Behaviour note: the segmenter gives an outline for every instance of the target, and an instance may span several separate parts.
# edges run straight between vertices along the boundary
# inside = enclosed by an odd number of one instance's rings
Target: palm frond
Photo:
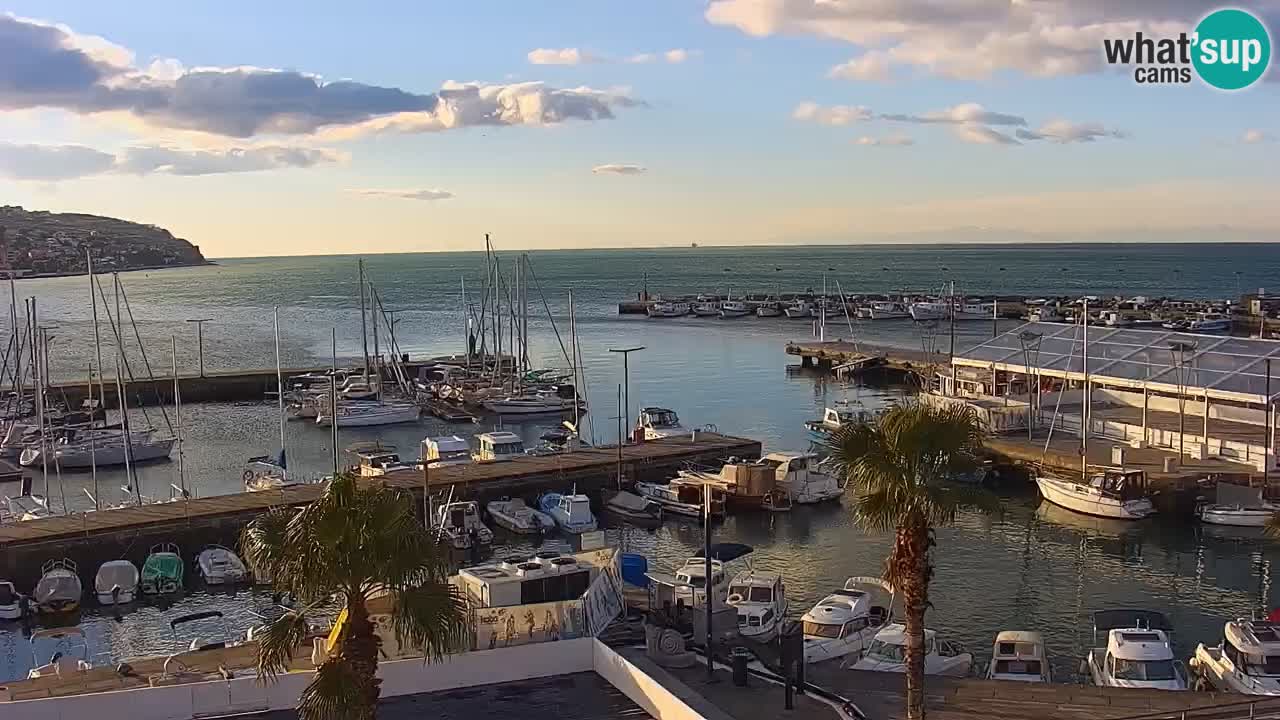
[[[457,587],[446,581],[426,584],[395,593],[394,628],[399,641],[422,651],[427,659],[439,659],[448,653],[462,649],[467,636],[466,609],[465,601]]]
[[[338,658],[333,658],[323,663],[317,670],[312,680],[300,694],[297,709],[300,720],[361,720],[372,716],[372,709],[366,707],[366,692],[361,680],[348,663]]]
[[[286,528],[297,511],[292,508],[274,508],[247,525],[241,533],[240,543],[241,555],[252,572],[262,577],[279,577],[282,573],[282,566],[291,559],[285,542]]]
[[[256,635],[258,643],[258,674],[263,679],[269,681],[281,673],[287,672],[295,650],[304,643],[310,631],[307,619],[302,611],[289,610],[280,617],[266,625],[262,631]]]
[[[1269,518],[1265,526],[1265,534],[1270,537],[1280,537],[1280,513],[1276,513]]]

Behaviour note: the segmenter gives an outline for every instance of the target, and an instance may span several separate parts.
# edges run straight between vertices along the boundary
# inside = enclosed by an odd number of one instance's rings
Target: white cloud
[[[23,145],[0,142],[0,175],[19,180],[58,181],[112,173],[141,175],[162,174],[185,176],[248,172],[293,168],[306,168],[340,161],[344,157],[335,151],[318,148],[267,146],[215,150],[174,148],[169,146],[130,146],[115,154],[77,145]]]
[[[965,123],[954,126],[954,133],[961,140],[968,143],[994,145],[1016,145],[1021,144],[1018,140],[987,126],[973,123]]]
[[[453,198],[454,194],[448,191],[439,189],[351,189],[347,192],[367,197],[386,198],[394,198],[427,201],[438,201]]]
[[[1118,139],[1125,138],[1126,134],[1120,131],[1106,128],[1098,123],[1074,123],[1064,120],[1053,120],[1034,131],[1022,129],[1017,130],[1017,138],[1024,140],[1046,140],[1058,143],[1089,142],[1102,138],[1113,138]]]
[[[920,115],[894,114],[880,115],[882,119],[899,122],[930,124],[973,124],[1023,126],[1027,124],[1026,120],[1021,116],[985,110],[979,103],[962,103],[942,110],[927,112]]]
[[[669,64],[679,64],[684,62],[690,58],[691,54],[697,51],[691,51],[684,49],[671,49],[662,54],[664,58]]]
[[[637,175],[642,174],[648,171],[646,167],[634,164],[611,163],[596,166],[591,170],[595,174]]]
[[[114,155],[79,145],[29,145],[0,142],[0,176],[18,180],[53,181],[71,179],[110,171],[115,161]]]
[[[1105,65],[1101,50],[1103,38],[1131,36],[1140,29],[1150,36],[1169,36],[1185,30],[1215,4],[1200,0],[953,0],[711,0],[704,15],[712,24],[734,27],[752,36],[810,35],[834,39],[882,52],[888,62],[943,76],[981,79],[1003,70],[1012,70],[1035,76],[1059,76],[1101,71]],[[1258,0],[1249,4],[1276,11],[1280,6],[1275,0]]]
[[[576,48],[563,48],[559,49],[539,48],[529,52],[527,56],[529,63],[537,65],[575,65],[598,62],[602,59],[587,51]]]
[[[624,58],[622,62],[633,64],[645,64],[663,62],[670,64],[681,64],[701,54],[699,50],[676,48],[661,52],[647,52],[635,54]]]
[[[864,81],[887,82],[891,79],[891,70],[890,59],[887,53],[880,51],[869,51],[858,57],[831,68],[827,76],[831,78]]]
[[[843,126],[871,119],[873,115],[872,111],[864,106],[858,106],[838,105],[825,107],[813,102],[802,102],[792,112],[792,119],[834,126]]]
[[[864,136],[859,137],[853,142],[857,145],[864,146],[899,147],[914,145],[914,139],[908,136],[900,134],[895,134],[882,137]]]
[[[1272,138],[1266,133],[1259,129],[1247,129],[1242,137],[1242,141],[1247,144],[1255,144],[1267,142]]]

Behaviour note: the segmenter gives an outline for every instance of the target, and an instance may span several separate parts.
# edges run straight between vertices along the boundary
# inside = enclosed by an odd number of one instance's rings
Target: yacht
[[[127,450],[123,431],[93,429],[78,433],[67,433],[51,445],[50,466],[55,463],[62,468],[82,468],[124,465],[127,461],[135,463],[168,458],[177,439],[144,430],[130,432]],[[41,451],[38,445],[28,447],[21,452],[19,463],[24,466],[40,465]]]
[[[756,310],[756,315],[761,318],[774,317],[778,317],[782,315],[782,308],[780,303],[776,301],[765,301],[757,305]]]
[[[661,524],[662,518],[662,507],[655,501],[627,491],[618,491],[606,498],[604,506],[605,510],[637,526],[655,528]]]
[[[151,547],[141,571],[141,593],[151,595],[160,595],[176,593],[183,587],[184,567],[178,546],[172,543],[163,543]]]
[[[509,460],[526,455],[522,439],[514,433],[503,431],[496,431],[477,435],[478,448],[471,458],[476,462],[496,462]]]
[[[1000,680],[1035,683],[1051,683],[1050,664],[1046,656],[1044,640],[1040,633],[1027,631],[1003,631],[998,633],[994,641],[992,657],[986,676],[990,680]]]
[[[81,607],[82,586],[76,564],[69,559],[47,561],[41,568],[41,577],[35,588],[32,598],[40,612],[50,614],[69,613]]]
[[[653,407],[645,407],[640,410],[638,421],[640,427],[644,429],[644,440],[652,440],[689,434],[688,430],[682,426],[676,412],[665,408]]]
[[[917,321],[940,320],[949,320],[954,316],[955,321],[990,320],[995,316],[996,306],[994,302],[982,303],[962,302],[957,299],[954,303],[945,301],[923,301],[912,303],[910,310],[911,317]]]
[[[774,466],[776,487],[789,493],[793,502],[797,504],[812,504],[838,499],[844,494],[846,483],[844,479],[826,471],[819,461],[819,456],[814,453],[793,453],[777,452],[766,454],[761,463]]]
[[[641,482],[634,483],[636,493],[659,504],[666,513],[700,519],[708,512],[704,508],[704,492],[711,492],[710,513],[712,517],[723,517],[725,513],[724,492],[701,483],[684,483],[673,481],[667,485]]]
[[[744,301],[737,301],[727,300],[720,305],[720,318],[725,319],[736,318],[746,316],[751,314],[751,310]]]
[[[13,583],[6,580],[0,580],[0,620],[13,620],[20,619],[23,614],[23,605],[24,599],[22,595],[18,593]]]
[[[721,312],[721,303],[713,301],[701,301],[696,303],[692,307],[692,312],[695,316],[702,317],[718,317]]]
[[[585,495],[576,493],[567,495],[563,495],[556,493],[545,493],[539,501],[540,509],[551,517],[560,528],[567,532],[575,534],[595,531],[597,527],[596,519],[591,510],[589,498]]]
[[[1202,503],[1197,506],[1196,513],[1200,520],[1206,524],[1243,527],[1264,527],[1280,510],[1280,506],[1263,500],[1262,489],[1219,482],[1215,488],[1216,498],[1214,503]]]
[[[471,448],[466,439],[452,434],[451,436],[428,437],[422,441],[421,457],[424,464],[430,468],[468,464],[472,462]]]
[[[811,304],[802,300],[797,300],[784,309],[785,316],[790,319],[808,319],[814,316],[814,310]]]
[[[249,579],[249,573],[244,563],[238,555],[230,549],[220,545],[212,545],[207,547],[198,554],[196,560],[196,568],[206,585],[213,585],[234,584],[244,582]]]
[[[737,575],[730,581],[725,602],[737,609],[739,634],[745,638],[761,642],[767,642],[775,638],[787,612],[788,604],[785,585],[780,574],[749,569]]]
[[[1149,496],[1145,471],[1119,468],[1106,468],[1092,474],[1087,485],[1077,480],[1037,475],[1036,481],[1042,496],[1046,501],[1080,513],[1113,519],[1134,520],[1145,518],[1156,512]]]
[[[404,402],[340,402],[338,404],[337,422],[339,428],[380,426],[394,424],[416,422],[419,418],[421,410],[416,404]],[[321,408],[316,417],[316,424],[327,427],[333,422],[333,418],[327,406]]]
[[[1190,661],[1190,666],[1200,684],[1215,690],[1253,695],[1280,696],[1280,624],[1262,620],[1239,619],[1225,623],[1222,643],[1214,648],[1200,643]]]
[[[101,565],[95,576],[94,587],[97,600],[100,605],[115,605],[131,603],[135,599],[140,578],[138,569],[132,562],[126,559],[107,561]]]
[[[33,665],[28,674],[28,679],[55,676],[61,678],[72,677],[74,673],[87,671],[93,668],[88,659],[88,647],[84,631],[77,627],[56,627],[36,631],[31,636],[30,643],[32,651]],[[50,648],[40,647],[47,640],[52,640],[54,645]]]
[[[393,472],[414,470],[414,466],[403,462],[397,453],[384,446],[380,449],[359,449],[354,452],[359,460],[358,467],[358,474],[362,477],[381,477]]]
[[[1232,327],[1232,319],[1228,316],[1220,313],[1206,312],[1200,314],[1196,319],[1190,322],[1188,329],[1190,332],[1208,334],[1229,332]]]
[[[876,634],[864,655],[849,667],[855,670],[901,673],[905,671],[906,655],[906,644],[905,625],[893,623],[887,625]],[[964,677],[969,674],[973,660],[972,655],[957,642],[939,639],[935,630],[927,628],[924,632],[925,650],[924,671],[926,675]]]
[[[892,609],[894,594],[891,586],[883,579],[871,577],[850,577],[842,587],[822,599],[802,617],[805,663],[816,663],[852,655],[860,655],[882,627],[893,619]]]
[[[553,531],[555,527],[555,522],[551,516],[543,512],[529,507],[521,498],[505,499],[489,502],[485,507],[495,524],[511,532],[519,534],[542,534]]]
[[[476,543],[487,545],[491,543],[494,537],[492,531],[484,525],[480,517],[478,503],[474,501],[459,501],[441,505],[436,508],[435,529],[443,539],[456,549],[463,550],[470,549]]]
[[[656,302],[649,306],[647,313],[648,317],[653,318],[668,318],[681,317],[689,314],[690,310],[690,305],[686,302]]]
[[[1106,647],[1093,647],[1084,661],[1091,681],[1098,686],[1175,690],[1188,690],[1187,679],[1181,665],[1175,658],[1169,634],[1170,628],[1167,619],[1161,613],[1138,610],[1097,611],[1094,616],[1094,641],[1096,646],[1099,631],[1105,633]]]

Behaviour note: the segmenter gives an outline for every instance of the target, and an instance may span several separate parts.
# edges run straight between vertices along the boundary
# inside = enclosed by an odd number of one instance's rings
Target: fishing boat
[[[151,547],[141,571],[141,590],[143,594],[152,595],[172,594],[178,592],[183,586],[184,566],[178,546],[172,543],[162,543]]]
[[[662,508],[658,503],[652,500],[627,491],[617,491],[606,499],[604,505],[605,510],[637,526],[653,528],[659,526],[662,521]]]
[[[476,462],[481,463],[505,461],[526,455],[523,440],[516,434],[505,431],[496,431],[477,435],[478,448],[471,458]]]
[[[1188,690],[1188,681],[1181,663],[1175,659],[1170,637],[1171,627],[1167,618],[1160,612],[1124,609],[1094,612],[1094,647],[1088,652],[1085,661],[1088,676],[1093,683],[1100,686],[1174,690]],[[1098,647],[1099,632],[1105,634],[1105,646]]]
[[[669,302],[662,301],[651,304],[646,311],[649,318],[670,318],[681,317],[689,314],[690,310],[690,305],[686,302]]]
[[[136,597],[140,576],[138,569],[132,562],[126,559],[119,559],[102,563],[95,576],[94,587],[97,600],[100,605],[118,605],[132,602]]]
[[[992,656],[985,679],[1035,683],[1051,683],[1051,666],[1046,656],[1044,639],[1040,633],[1028,631],[1000,631],[994,641]]]
[[[1076,480],[1041,475],[1035,478],[1042,497],[1047,501],[1076,512],[1110,519],[1133,520],[1145,518],[1156,513],[1148,492],[1147,478],[1144,471],[1119,468],[1107,468],[1092,475],[1087,484]]]
[[[1209,334],[1230,332],[1232,325],[1232,320],[1229,316],[1219,313],[1205,312],[1199,314],[1197,318],[1191,321],[1188,327],[1189,331],[1194,333]]]
[[[957,299],[953,302],[943,301],[922,301],[911,303],[910,312],[912,319],[918,322],[933,320],[950,320],[953,316],[955,321],[991,320],[995,317],[996,307],[995,302],[968,302]]]
[[[906,319],[912,316],[908,305],[899,301],[873,301],[867,306],[858,309],[857,315],[859,319],[875,320]]]
[[[539,507],[545,513],[551,516],[557,525],[566,532],[576,534],[595,531],[597,527],[597,521],[591,510],[589,496],[575,493],[566,495],[555,493],[546,493],[539,499]]]
[[[244,582],[249,579],[249,573],[244,563],[238,555],[230,549],[220,545],[210,545],[201,551],[196,558],[196,569],[206,585],[213,585],[234,584]]]
[[[894,594],[891,586],[883,579],[871,577],[849,577],[842,587],[824,597],[801,618],[806,663],[816,663],[853,655],[860,656],[882,627],[893,619]]]
[[[76,564],[69,559],[49,560],[41,567],[41,577],[35,588],[32,598],[39,612],[48,614],[69,613],[79,608],[82,596],[82,586]]]
[[[749,569],[733,577],[729,584],[726,604],[737,609],[739,633],[742,637],[760,642],[766,642],[775,638],[788,610],[788,604],[785,585],[779,573]]]
[[[1219,482],[1215,488],[1216,497],[1214,503],[1200,503],[1196,509],[1196,514],[1202,522],[1209,524],[1242,527],[1265,527],[1270,520],[1280,512],[1280,506],[1263,500],[1262,489]]]
[[[553,392],[544,392],[512,396],[499,399],[485,400],[482,404],[486,410],[501,415],[529,415],[570,412],[575,409],[575,403],[573,398],[564,398]],[[583,403],[579,399],[578,408],[582,407]]]
[[[511,532],[519,534],[542,534],[555,530],[555,522],[550,515],[530,507],[520,498],[505,499],[489,502],[485,507],[495,524]]]
[[[776,301],[767,301],[759,303],[756,307],[756,316],[762,318],[778,317],[783,314],[781,304]]]
[[[638,421],[639,426],[644,429],[644,440],[653,440],[676,436],[689,434],[689,430],[683,427],[676,412],[665,408],[655,407],[645,407],[640,410]]]
[[[416,422],[419,418],[421,410],[417,405],[410,403],[372,402],[338,402],[337,424],[339,428],[364,427]],[[322,408],[316,418],[317,425],[328,426],[334,421],[327,406]]]
[[[474,501],[458,501],[444,504],[436,508],[434,529],[442,539],[455,549],[466,550],[477,544],[488,545],[493,542],[493,532],[481,521],[478,503]]]
[[[727,300],[721,304],[719,316],[723,319],[727,319],[743,317],[751,314],[751,310],[744,301],[737,301]]]
[[[473,461],[470,446],[466,439],[456,435],[423,438],[422,444],[421,461],[429,468],[468,464]]]
[[[904,624],[892,623],[883,627],[875,636],[864,655],[849,667],[854,670],[901,673],[905,671],[906,657],[906,633]],[[969,674],[973,659],[972,655],[958,642],[938,638],[936,630],[924,629],[924,674],[953,677],[964,677]]]
[[[16,589],[12,582],[5,580],[0,582],[0,620],[13,620],[20,619],[23,614],[23,596]]]
[[[702,317],[719,317],[721,310],[721,303],[714,301],[701,301],[696,303],[692,307],[692,312],[695,316]]]
[[[1269,620],[1242,618],[1225,623],[1222,642],[1216,646],[1198,645],[1189,665],[1199,688],[1253,695],[1280,696],[1280,623]]]
[[[723,517],[725,513],[725,505],[724,492],[701,483],[685,483],[673,481],[669,484],[660,484],[640,482],[635,483],[635,492],[641,496],[656,502],[664,509],[665,513],[701,519],[707,511],[704,507],[704,492],[711,492],[710,513],[713,518]]]
[[[33,666],[28,673],[28,679],[54,676],[70,678],[74,673],[91,670],[92,666],[88,659],[88,648],[84,631],[77,627],[58,627],[39,630],[33,633],[30,640],[33,662]],[[43,647],[50,644],[53,648]]]
[[[811,304],[803,300],[796,300],[785,308],[784,313],[788,319],[808,319],[814,317],[814,310]]]

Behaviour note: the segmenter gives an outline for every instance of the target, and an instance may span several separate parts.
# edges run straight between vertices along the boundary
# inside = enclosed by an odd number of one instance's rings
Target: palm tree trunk
[[[373,720],[376,716],[381,682],[376,676],[378,660],[378,641],[363,598],[353,597],[347,601],[347,634],[343,641],[340,653],[343,660],[347,662],[363,688],[364,706],[357,710],[356,716],[364,720]]]
[[[929,560],[929,528],[924,519],[912,519],[897,528],[892,558],[894,585],[902,593],[905,615],[906,695],[908,720],[925,720],[924,686],[925,654],[924,617],[928,602]]]

